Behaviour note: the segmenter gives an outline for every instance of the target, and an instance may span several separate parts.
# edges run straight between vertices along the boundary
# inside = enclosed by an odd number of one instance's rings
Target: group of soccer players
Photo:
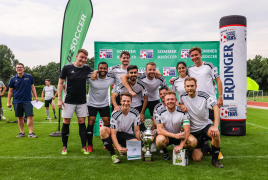
[[[215,167],[222,168],[223,166],[218,159],[218,155],[220,151],[220,136],[218,128],[220,117],[219,107],[222,106],[222,84],[217,69],[213,64],[201,61],[201,48],[194,47],[188,51],[194,64],[187,69],[185,62],[180,62],[176,65],[180,76],[169,81],[172,85],[172,90],[169,89],[164,78],[156,68],[156,64],[152,62],[147,63],[146,67],[146,71],[140,71],[136,65],[130,65],[130,53],[123,50],[120,56],[121,65],[109,67],[105,61],[98,64],[98,70],[93,71],[86,63],[88,54],[86,50],[80,49],[76,57],[76,62],[65,65],[61,72],[58,85],[58,105],[63,111],[62,141],[63,145],[62,154],[67,155],[67,145],[69,134],[69,125],[75,111],[78,120],[79,130],[82,146],[82,153],[88,154],[93,152],[93,131],[97,113],[99,113],[105,125],[100,128],[100,135],[105,148],[110,152],[114,163],[118,163],[121,161],[115,153],[115,148],[122,154],[127,152],[126,145],[126,140],[140,140],[140,131],[144,131],[145,110],[148,108],[154,124],[151,129],[157,132],[155,144],[163,153],[163,159],[169,160],[167,146],[172,144],[176,153],[185,148],[191,151],[193,161],[200,161],[203,155],[210,147],[207,143],[208,138],[212,140],[211,145],[212,163]],[[109,100],[109,87],[113,84],[115,85],[113,89],[111,98],[112,106],[112,112],[110,115]],[[215,93],[214,80],[217,82],[219,93],[219,98],[217,102]],[[89,83],[89,90],[86,101],[86,83]],[[64,100],[61,99],[61,95],[64,88]],[[85,121],[88,116],[88,125],[86,128]],[[175,97],[178,91],[179,98]]]

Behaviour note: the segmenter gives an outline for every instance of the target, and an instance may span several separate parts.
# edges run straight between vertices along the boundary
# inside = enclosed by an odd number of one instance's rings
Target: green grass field
[[[35,179],[49,179],[113,179],[214,179],[267,179],[268,175],[268,150],[267,146],[268,138],[268,124],[267,120],[268,110],[256,109],[248,108],[247,125],[247,132],[246,136],[237,137],[231,136],[221,136],[221,149],[224,157],[221,161],[225,168],[221,169],[217,169],[211,165],[211,156],[205,155],[201,162],[194,162],[189,157],[189,165],[184,167],[173,165],[171,160],[165,162],[159,152],[154,153],[154,163],[148,163],[137,160],[128,161],[125,157],[120,157],[122,164],[113,164],[108,151],[103,149],[103,145],[100,137],[94,137],[94,152],[87,156],[80,152],[81,145],[78,130],[78,126],[74,118],[70,128],[70,134],[68,146],[68,153],[65,157],[61,155],[62,143],[60,137],[51,137],[48,135],[57,129],[56,119],[51,123],[44,120],[46,118],[44,106],[39,110],[34,109],[34,132],[38,135],[37,139],[25,137],[21,138],[16,138],[19,132],[17,123],[6,123],[4,119],[0,124],[1,139],[0,152],[0,180]],[[14,111],[10,111],[6,106],[6,98],[2,98],[6,117],[11,121],[17,120],[14,116]],[[169,146],[169,154],[171,158],[172,148]],[[28,134],[28,129],[25,123],[25,133]],[[52,109],[50,112],[52,118]]]
[[[256,97],[258,98],[254,97],[254,100],[253,97],[249,97],[248,96],[247,101],[251,101],[264,102],[268,102],[268,96],[263,96],[263,98],[260,96]]]

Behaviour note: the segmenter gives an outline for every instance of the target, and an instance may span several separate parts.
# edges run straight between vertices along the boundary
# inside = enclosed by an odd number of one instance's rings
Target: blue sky
[[[245,0],[229,0],[221,1],[205,0],[201,1],[195,0],[189,1],[167,0],[163,1],[157,0],[92,0],[94,11],[94,15],[83,47],[89,51],[89,57],[94,56],[94,41],[136,41],[140,42],[161,41],[215,41],[219,40],[219,21],[221,17],[229,15],[241,15],[246,16],[248,25],[247,44],[247,58],[254,58],[255,55],[261,55],[268,58],[268,45],[265,40],[268,40],[268,13],[267,9],[268,5],[268,1],[264,0],[251,1]],[[0,44],[5,44],[12,50],[18,60],[28,66],[32,67],[40,64],[44,65],[52,61],[56,62],[60,62],[60,49],[62,25],[65,8],[68,0],[0,0]]]

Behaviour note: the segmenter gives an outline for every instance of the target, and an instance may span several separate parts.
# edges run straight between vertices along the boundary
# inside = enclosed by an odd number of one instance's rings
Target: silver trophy
[[[146,149],[146,151],[143,158],[143,161],[147,162],[151,162],[153,161],[153,157],[150,151],[152,143],[153,143],[155,139],[155,135],[156,135],[154,131],[151,130],[151,128],[153,125],[153,121],[150,119],[146,119],[144,123],[144,124],[147,129],[147,130],[144,131],[140,133],[140,136],[143,143]]]

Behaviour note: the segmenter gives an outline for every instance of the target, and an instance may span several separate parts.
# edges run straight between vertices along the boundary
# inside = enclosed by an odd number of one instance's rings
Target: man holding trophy
[[[120,153],[125,153],[129,150],[126,148],[126,141],[129,140],[136,141],[140,140],[140,130],[139,126],[141,122],[140,123],[140,118],[139,111],[134,108],[130,107],[130,106],[132,102],[132,96],[129,92],[125,92],[120,95],[120,101],[121,105],[119,111],[113,111],[112,116],[111,114],[110,128],[104,126],[100,128],[100,135],[104,145],[110,153],[112,157],[112,161],[115,163],[119,163],[121,161],[115,153],[114,148],[112,145],[113,143],[117,149]],[[132,124],[134,124],[134,131],[135,137],[133,134],[132,128]]]
[[[175,154],[179,153],[183,148],[192,149],[194,149],[197,144],[197,142],[196,138],[191,135],[190,134],[190,118],[188,113],[186,112],[182,112],[180,107],[176,106],[176,94],[172,91],[166,91],[164,99],[166,106],[157,111],[158,115],[158,116],[156,120],[158,137],[157,135],[156,140],[156,144],[158,148],[164,151],[163,160],[168,160],[169,159],[168,154],[166,147],[171,144],[177,145],[174,148]],[[181,132],[181,124],[183,124],[183,128],[184,132]]]

